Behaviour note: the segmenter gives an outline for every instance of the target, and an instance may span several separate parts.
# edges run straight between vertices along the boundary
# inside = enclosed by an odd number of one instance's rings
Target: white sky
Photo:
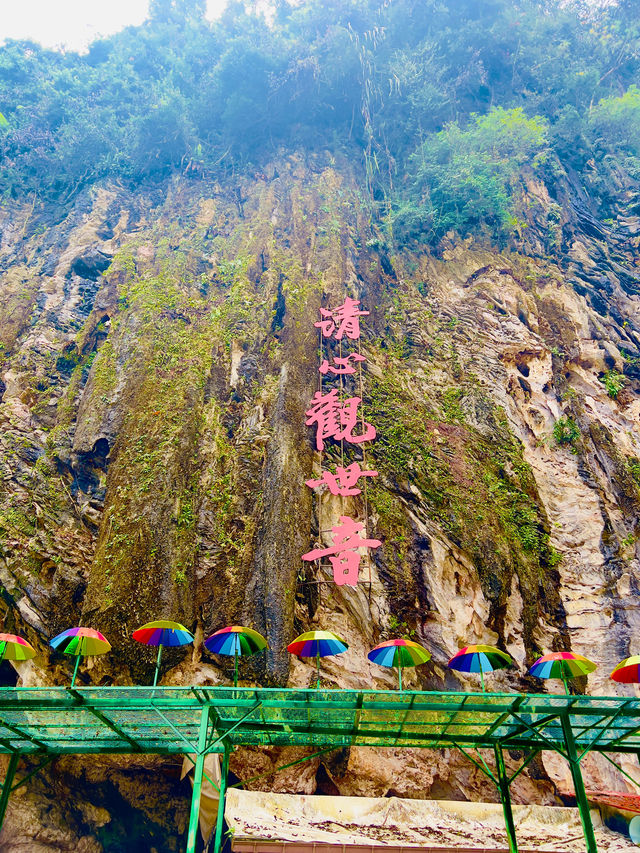
[[[48,47],[65,47],[75,50],[82,50],[96,37],[110,35],[129,25],[139,25],[147,16],[148,0],[0,0],[0,44],[5,38],[20,39],[29,39]],[[212,18],[218,17],[226,4],[226,0],[207,0],[207,17]]]

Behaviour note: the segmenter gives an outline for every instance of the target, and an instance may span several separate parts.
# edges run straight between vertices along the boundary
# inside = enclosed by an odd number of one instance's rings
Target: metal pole
[[[574,788],[588,853],[597,853],[597,846],[588,803],[581,772],[580,763],[577,753],[573,733],[568,715],[562,713],[561,721]]]
[[[157,659],[156,667],[153,684],[154,688],[157,684],[157,681],[160,668],[162,653],[162,648],[163,648],[162,644],[159,644],[159,649]]]
[[[480,663],[480,671],[481,679],[482,691],[484,694],[485,690],[485,686],[484,675],[482,667],[482,663]]]
[[[209,706],[204,706],[201,713],[201,717],[198,742],[198,750],[196,757],[188,834],[186,853],[195,853],[198,827],[203,773],[209,721]]]
[[[71,684],[71,688],[73,688],[75,684],[76,678],[77,673],[81,656],[77,654],[76,662],[72,678]]]
[[[229,768],[229,758],[230,750],[227,740],[224,744],[225,749],[222,760],[221,773],[220,793],[218,805],[214,846],[214,853],[220,853],[222,845],[222,837],[226,796],[227,786],[227,780]]]
[[[402,667],[400,666],[398,667],[399,685],[399,690],[402,691]]]
[[[505,823],[509,845],[510,853],[517,853],[517,843],[514,820],[510,796],[510,790],[509,779],[506,770],[502,749],[499,744],[494,744],[494,751],[498,781],[498,787],[502,803]]]
[[[20,757],[20,753],[12,753],[0,796],[0,831],[3,824],[12,788],[13,781]]]
[[[237,649],[234,654],[234,687],[238,687],[238,658]]]

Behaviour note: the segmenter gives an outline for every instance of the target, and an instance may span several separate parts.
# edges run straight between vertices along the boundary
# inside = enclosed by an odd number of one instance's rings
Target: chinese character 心
[[[348,364],[351,358],[355,363],[366,361],[365,357],[356,353],[352,353],[345,357],[337,357],[333,359],[333,364],[330,365],[328,359],[323,359],[320,366],[319,371],[323,376],[330,372],[335,375],[351,375],[356,373],[356,368]]]

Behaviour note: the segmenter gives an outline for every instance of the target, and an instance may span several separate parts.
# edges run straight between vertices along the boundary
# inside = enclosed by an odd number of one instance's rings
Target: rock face
[[[111,185],[89,191],[59,220],[52,211],[3,210],[0,226],[0,339],[2,343],[0,466],[0,574],[4,628],[25,634],[40,652],[35,661],[0,670],[4,683],[63,684],[69,675],[64,660],[48,658],[47,639],[70,624],[90,624],[108,635],[114,650],[79,670],[84,682],[128,684],[151,678],[154,658],[129,640],[131,632],[148,618],[177,618],[197,633],[193,653],[166,652],[164,683],[227,683],[232,668],[203,655],[202,636],[231,621],[253,625],[269,638],[270,649],[259,661],[242,662],[241,678],[268,684],[308,685],[313,669],[286,654],[285,645],[304,628],[335,629],[349,641],[349,658],[326,658],[322,671],[326,685],[392,687],[395,675],[368,663],[365,651],[382,639],[404,633],[431,650],[432,663],[404,674],[407,687],[444,690],[477,685],[445,668],[459,644],[494,642],[514,655],[522,673],[543,650],[572,649],[599,662],[587,685],[590,693],[630,692],[607,679],[612,666],[634,649],[639,622],[636,526],[640,510],[640,430],[637,244],[640,222],[599,230],[564,186],[562,265],[544,254],[549,222],[531,217],[518,251],[502,252],[451,237],[440,257],[407,252],[393,255],[374,229],[350,164],[320,155],[284,157],[266,170],[229,186],[175,178],[158,189],[131,194]],[[190,791],[179,783],[174,761],[64,760],[11,804],[0,849],[116,851],[136,828],[136,850],[179,850]],[[362,324],[364,411],[379,433],[366,458],[380,473],[356,499],[314,494],[304,483],[322,465],[303,415],[317,386],[319,307],[340,304],[349,295],[370,312]],[[465,758],[453,754],[351,749],[278,774],[260,783],[278,791],[495,800],[495,792]],[[369,516],[369,531],[384,543],[364,566],[358,588],[335,586],[327,569],[299,560],[345,512]],[[515,784],[515,801],[551,803],[572,786],[562,762],[544,754]],[[298,757],[293,750],[235,753],[231,769],[242,780]],[[604,762],[589,757],[584,769],[591,787],[625,788],[626,782]],[[497,690],[540,689],[524,675],[504,671],[489,677]],[[531,179],[522,198],[537,198],[536,213],[556,205]],[[339,446],[325,449],[324,465],[341,460]]]

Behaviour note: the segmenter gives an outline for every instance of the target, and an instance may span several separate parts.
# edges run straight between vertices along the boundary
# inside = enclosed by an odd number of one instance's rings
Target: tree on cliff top
[[[116,179],[133,185],[181,170],[192,176],[216,177],[259,166],[279,149],[340,149],[362,163],[373,205],[406,209],[428,226],[419,228],[420,239],[433,241],[449,227],[474,229],[485,214],[493,231],[508,220],[512,177],[544,144],[530,147],[527,134],[497,158],[486,134],[505,139],[495,120],[512,116],[520,128],[543,127],[551,150],[578,171],[615,132],[629,135],[625,164],[632,175],[637,167],[635,89],[640,69],[640,27],[628,2],[598,6],[558,0],[416,0],[338,0],[277,3],[272,25],[239,1],[231,4],[218,22],[204,19],[204,0],[152,0],[149,21],[93,44],[86,55],[56,53],[27,42],[8,41],[0,52],[0,111],[7,121],[0,128],[0,194],[19,198],[31,194],[61,204],[98,179]],[[450,177],[454,179],[455,210],[440,201]]]

